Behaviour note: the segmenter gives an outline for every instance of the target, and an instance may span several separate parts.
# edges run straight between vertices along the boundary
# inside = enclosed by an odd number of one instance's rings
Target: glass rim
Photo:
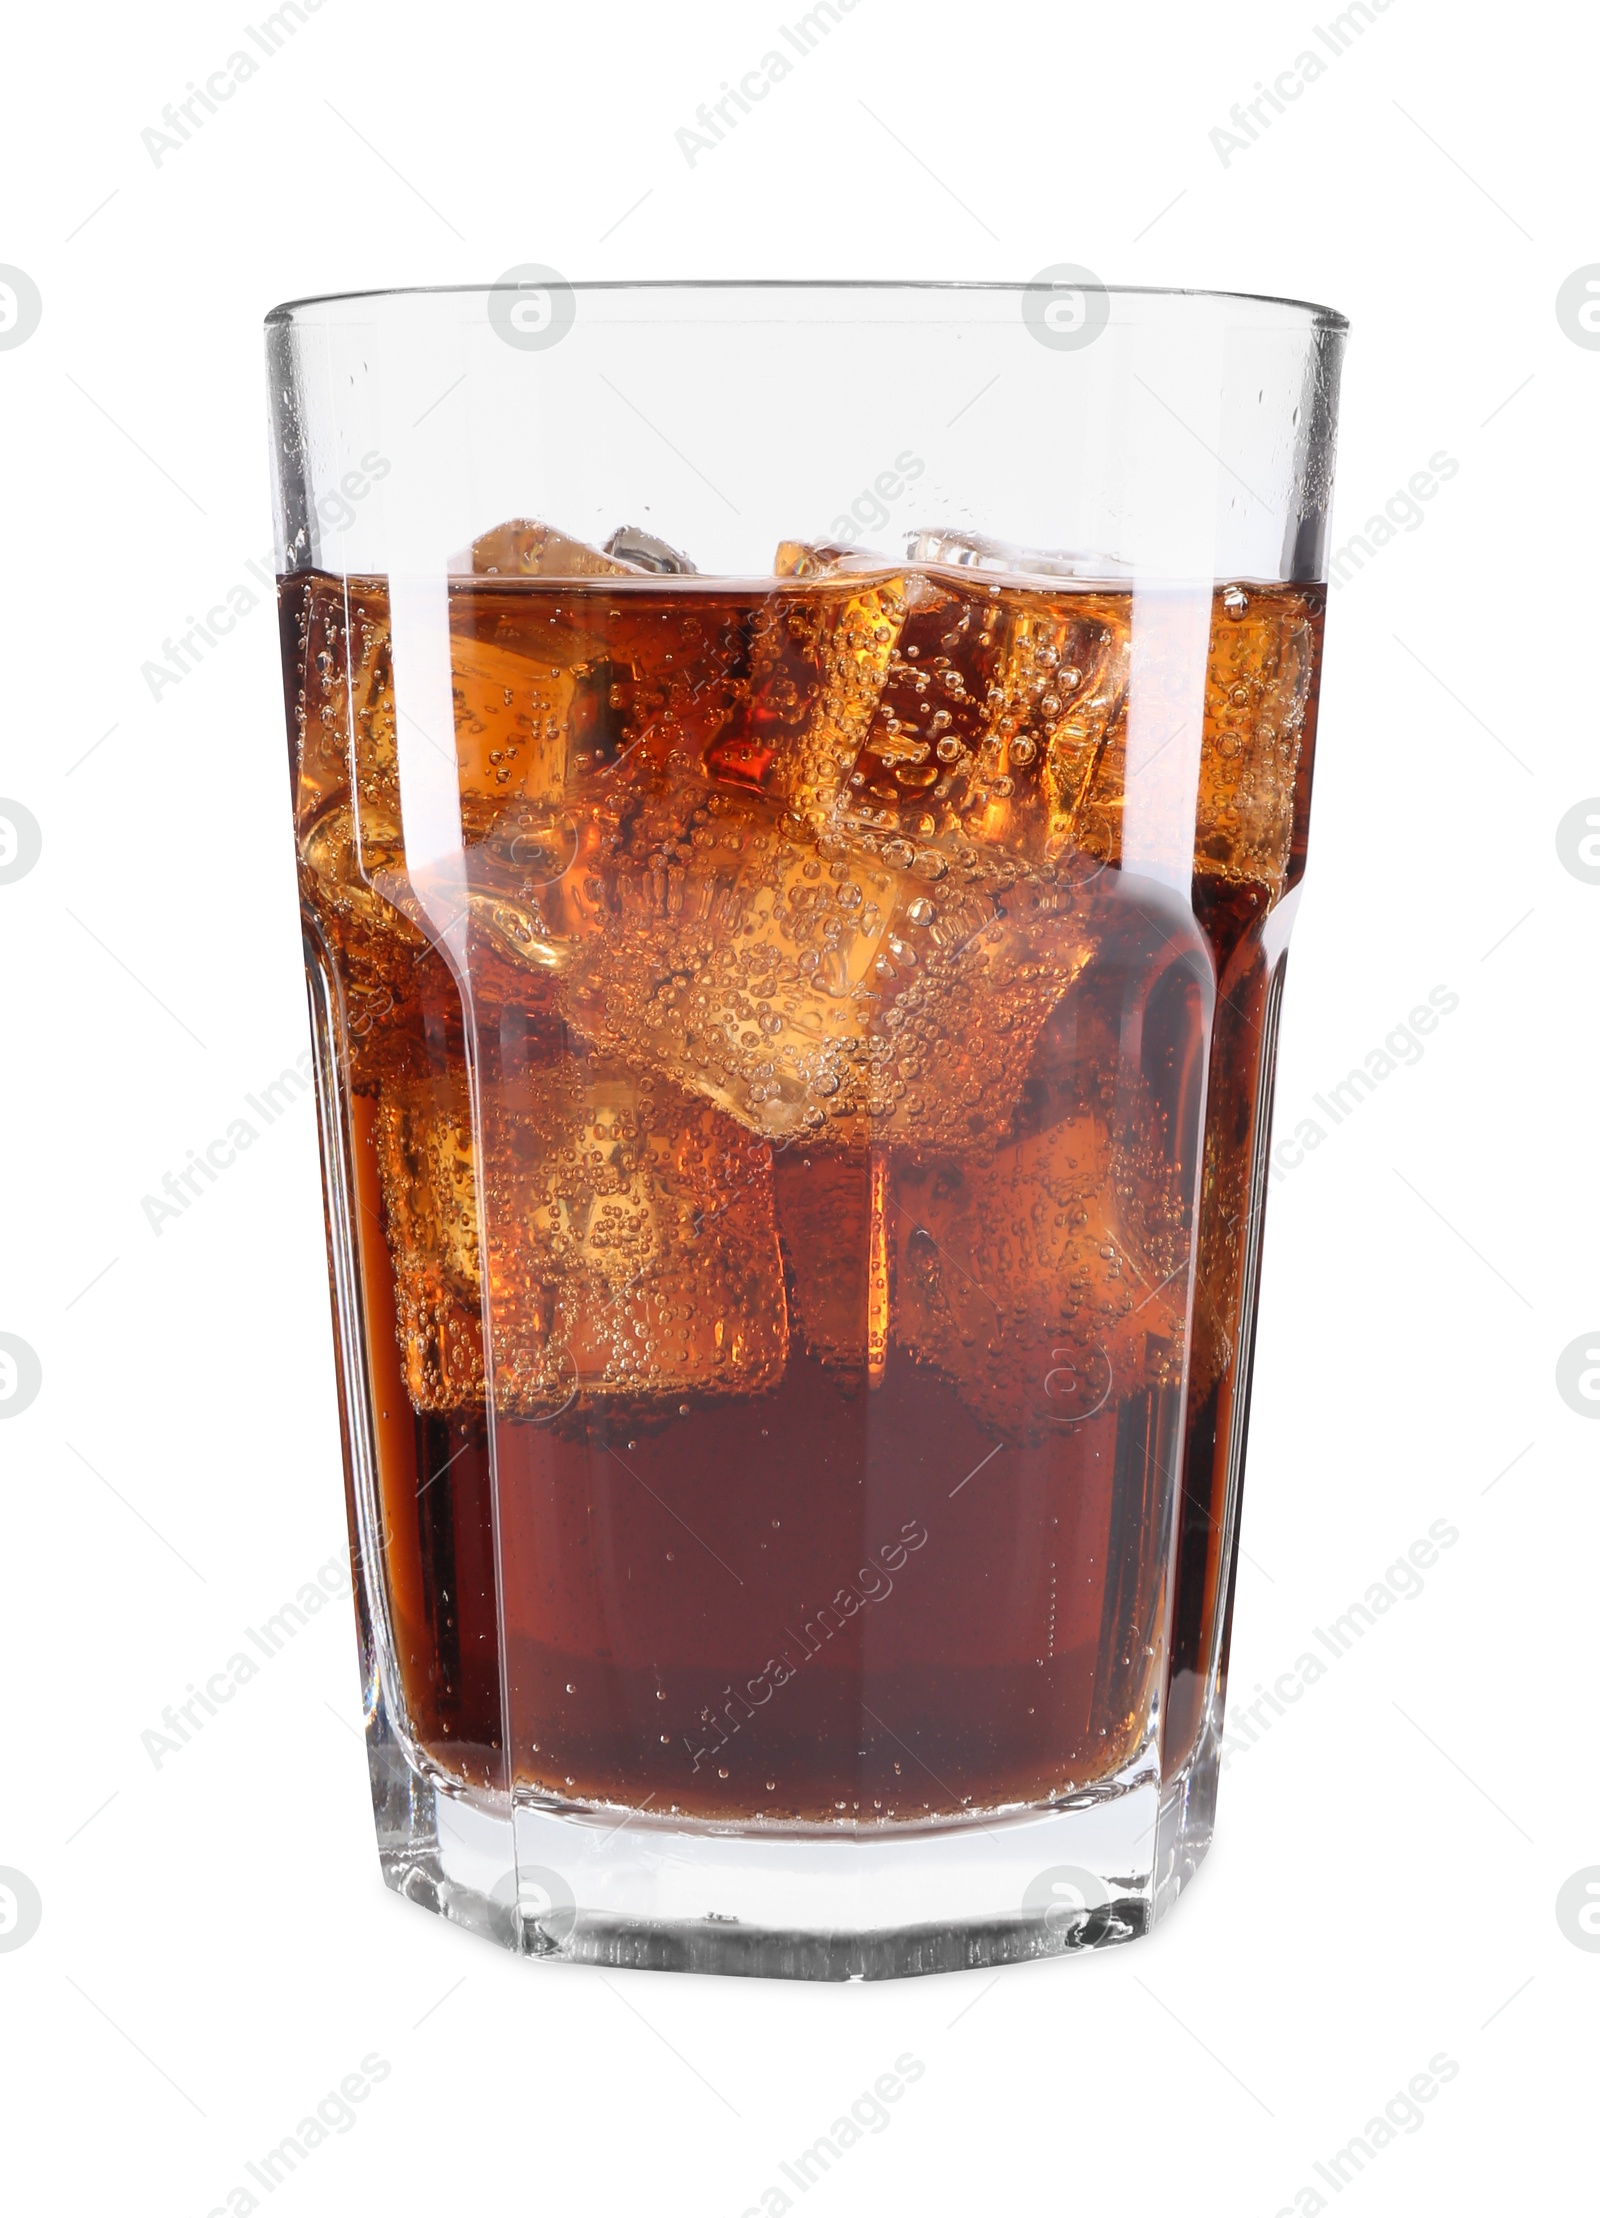
[[[854,293],[998,294],[1022,295],[1057,289],[1047,280],[906,279],[674,278],[568,280],[551,271],[557,282],[573,293],[722,293],[738,291],[772,294],[815,292],[843,295]],[[1142,298],[1219,303],[1294,311],[1293,320],[1314,330],[1347,333],[1349,318],[1329,306],[1292,297],[1212,288],[1109,284],[1088,280],[1076,289],[1106,296],[1109,300]],[[275,304],[264,317],[264,329],[283,327],[308,310],[351,306],[358,303],[514,293],[524,288],[498,280],[491,282],[368,288],[299,297]]]

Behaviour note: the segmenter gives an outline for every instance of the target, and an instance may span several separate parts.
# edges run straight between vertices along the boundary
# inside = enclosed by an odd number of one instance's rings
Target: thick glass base
[[[1186,1772],[1162,1788],[1151,1750],[1093,1791],[1047,1808],[974,1817],[957,1825],[828,1831],[720,1827],[541,1802],[507,1810],[503,1799],[464,1792],[415,1759],[388,1730],[380,1708],[369,1722],[375,1809],[384,1878],[401,1895],[527,1956],[624,1968],[824,1980],[877,1979],[1004,1965],[1135,1939],[1168,1910],[1197,1869],[1210,1842],[1217,1772],[1216,1735],[1206,1732]]]

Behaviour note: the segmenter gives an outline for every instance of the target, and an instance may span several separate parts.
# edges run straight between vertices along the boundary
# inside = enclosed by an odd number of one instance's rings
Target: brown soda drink
[[[771,581],[653,576],[523,525],[488,536],[449,585],[453,735],[461,846],[447,873],[417,867],[404,842],[407,736],[396,724],[388,586],[304,571],[281,583],[301,883],[330,1069],[323,1141],[353,1197],[354,1252],[337,1255],[371,1392],[386,1648],[415,1752],[449,1782],[713,1821],[871,1828],[1094,1793],[1137,1755],[1158,1673],[1164,1774],[1188,1758],[1225,1605],[1224,1512],[1242,1450],[1277,983],[1265,922],[1302,867],[1324,589],[1232,583],[1212,593],[1191,886],[1183,896],[1123,862],[1134,594],[1114,583],[784,547]]]

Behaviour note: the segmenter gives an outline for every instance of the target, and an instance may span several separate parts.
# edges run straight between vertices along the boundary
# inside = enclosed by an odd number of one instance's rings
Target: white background
[[[0,359],[6,625],[0,787],[43,825],[43,860],[0,894],[6,1060],[0,1325],[38,1350],[44,1388],[1,1432],[6,1696],[0,1859],[38,1886],[44,1922],[0,1963],[4,2159],[19,2209],[204,2217],[369,2052],[392,2072],[270,2202],[300,2214],[422,2208],[740,2213],[903,2052],[927,2067],[891,2115],[803,2199],[834,2210],[1315,2211],[1309,2188],[1370,2213],[1587,2207],[1598,1960],[1557,1928],[1557,1888],[1600,1857],[1592,1720],[1596,1430],[1557,1395],[1559,1353],[1599,1324],[1593,1118],[1597,889],[1561,867],[1556,822],[1599,787],[1593,681],[1599,361],[1557,326],[1557,286],[1599,253],[1591,16],[1396,0],[1294,105],[1225,165],[1207,135],[1313,43],[1311,8],[1159,0],[1135,9],[865,0],[726,142],[689,167],[673,138],[801,9],[333,1],[159,167],[139,134],[245,41],[229,6],[33,10],[9,32],[0,253],[42,291],[39,331]],[[264,596],[203,668],[153,702],[140,668],[270,548],[260,318],[277,299],[344,288],[487,279],[527,259],[579,276],[1025,276],[1067,259],[1115,280],[1291,293],[1352,317],[1335,513],[1340,542],[1443,448],[1460,472],[1331,604],[1311,862],[1290,972],[1279,1087],[1280,1134],[1438,984],[1460,1009],[1272,1194],[1234,1655],[1235,1701],[1275,1678],[1437,1518],[1461,1537],[1406,1600],[1227,1769],[1212,1857],[1171,1921],[1138,1947],[1004,1971],[846,1989],[544,1969],[501,1954],[384,1893],[373,1850],[349,1606],[334,1605],[159,1772],[139,1737],[344,1543],[313,1107],[305,1100],[158,1239],[140,1204],[305,1045],[275,624]],[[1442,2051],[1460,2072],[1340,2198],[1312,2170]]]

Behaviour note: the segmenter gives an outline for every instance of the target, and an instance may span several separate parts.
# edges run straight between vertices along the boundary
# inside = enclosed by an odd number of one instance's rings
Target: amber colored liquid
[[[1262,1124],[1274,1015],[1263,925],[1301,867],[1321,626],[1320,590],[1261,586],[1213,607],[1191,899],[1122,864],[1130,595],[935,574],[764,587],[473,578],[449,594],[464,869],[448,885],[407,860],[401,828],[408,775],[383,584],[300,574],[281,588],[307,928],[334,1012],[352,1221],[330,1227],[355,1264],[381,1527],[381,1610],[409,1731],[435,1764],[463,1781],[712,1819],[874,1824],[1038,1801],[1091,1787],[1129,1761],[1161,1696],[1166,1770],[1189,1754],[1225,1607],[1224,1503],[1241,1447]]]

